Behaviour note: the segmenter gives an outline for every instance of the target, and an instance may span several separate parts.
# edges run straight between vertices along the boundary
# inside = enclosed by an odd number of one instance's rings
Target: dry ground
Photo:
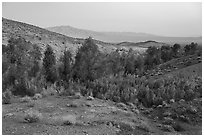
[[[34,101],[34,106],[32,102],[20,103],[19,98],[17,97],[12,99],[12,104],[3,105],[2,109],[3,117],[2,124],[3,122],[2,130],[4,135],[14,134],[17,135],[33,135],[38,134],[55,135],[59,134],[61,135],[65,134],[74,135],[72,134],[83,135],[87,134],[92,135],[99,135],[134,134],[188,134],[201,134],[202,127],[201,124],[193,125],[187,123],[179,122],[184,125],[182,125],[182,132],[175,131],[170,128],[165,130],[161,124],[162,120],[153,120],[155,115],[159,115],[160,110],[156,109],[148,115],[144,114],[145,109],[137,109],[141,112],[133,111],[127,106],[125,110],[121,108],[117,107],[116,103],[106,100],[95,99],[90,101],[83,97],[79,99],[74,99],[71,97],[65,97],[54,95],[56,96],[50,96]],[[35,110],[39,111],[42,115],[39,121],[35,123],[29,123],[24,120],[25,115],[27,110]],[[65,124],[68,120],[69,124]]]

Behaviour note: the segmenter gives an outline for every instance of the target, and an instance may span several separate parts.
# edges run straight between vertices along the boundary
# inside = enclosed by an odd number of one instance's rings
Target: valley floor
[[[133,108],[127,105],[125,107],[121,107],[118,104],[108,100],[102,100],[98,99],[88,100],[85,96],[78,99],[71,97],[65,97],[54,95],[55,96],[50,96],[30,102],[20,103],[19,98],[17,97],[13,98],[11,104],[3,105],[2,108],[2,134],[5,135],[48,135],[103,135],[128,135],[135,134],[139,135],[152,134],[158,135],[165,134],[165,135],[172,134],[192,134],[196,135],[197,134],[202,135],[202,114],[200,118],[196,119],[197,123],[192,124],[187,122],[178,121],[177,124],[181,130],[175,130],[176,128],[162,123],[159,113],[163,113],[165,108],[161,108],[149,109],[140,107],[136,108]],[[25,115],[28,110],[35,110],[42,114],[39,121],[35,123],[29,123],[24,120]],[[203,100],[195,101],[201,106]],[[155,119],[156,115],[160,118]]]

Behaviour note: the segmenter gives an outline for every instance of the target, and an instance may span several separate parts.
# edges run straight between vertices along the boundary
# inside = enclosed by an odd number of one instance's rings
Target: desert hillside
[[[38,44],[44,50],[47,44],[48,44],[53,48],[58,58],[59,56],[65,48],[66,48],[70,49],[74,54],[78,48],[79,47],[83,44],[84,40],[85,39],[75,38],[69,37],[58,33],[52,32],[42,28],[32,25],[7,19],[3,18],[2,19],[2,44],[3,44],[7,45],[9,38],[14,37],[12,38],[22,37],[34,44]],[[115,48],[113,45],[113,44],[101,42],[102,41],[95,41],[97,44],[100,50],[108,52],[114,50]]]
[[[130,47],[131,48],[139,52],[144,52],[149,46],[153,46],[160,47],[164,45],[168,45],[168,44],[161,42],[154,41],[134,42],[121,42],[116,43],[104,42],[97,39],[101,39],[97,37],[99,35],[92,35],[92,33],[84,33],[84,31],[80,30],[75,31],[75,29],[72,29],[72,33],[76,32],[76,35],[72,35],[72,37],[66,36],[62,34],[56,32],[48,31],[53,29],[51,29],[47,30],[36,26],[7,19],[3,18],[2,19],[2,44],[7,45],[9,38],[14,37],[14,38],[21,37],[22,37],[34,44],[36,44],[42,47],[43,51],[44,51],[47,44],[48,44],[53,48],[55,53],[57,57],[59,57],[64,49],[67,48],[74,54],[75,54],[78,47],[82,46],[84,39],[90,37],[88,36],[92,36],[100,51],[108,53],[114,51],[119,48],[119,49],[123,49],[124,51],[128,51]],[[74,38],[79,34],[84,34],[82,38]],[[67,31],[65,29],[63,32]],[[93,32],[95,31],[90,31]]]

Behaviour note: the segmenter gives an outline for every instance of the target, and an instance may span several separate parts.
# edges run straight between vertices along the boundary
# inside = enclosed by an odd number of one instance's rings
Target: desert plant
[[[38,122],[42,117],[42,116],[43,115],[36,110],[31,110],[33,109],[29,110],[26,112],[24,113],[26,113],[24,118],[25,122],[32,123]]]
[[[33,101],[32,101],[28,103],[27,106],[28,107],[34,107],[35,106],[35,102]]]
[[[33,100],[41,99],[43,96],[40,94],[38,93],[34,95]]]
[[[22,103],[32,102],[30,101],[32,101],[31,97],[27,96],[23,97],[20,99],[21,104]]]
[[[76,117],[72,115],[65,115],[67,116],[63,116],[62,119],[64,125],[71,125],[76,124]]]
[[[10,90],[11,89],[7,89],[4,93],[3,91],[2,98],[2,103],[5,104],[10,104],[11,102],[11,98],[12,94]]]

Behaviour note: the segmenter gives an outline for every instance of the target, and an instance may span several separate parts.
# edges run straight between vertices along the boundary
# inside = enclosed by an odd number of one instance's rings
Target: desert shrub
[[[35,88],[36,90],[35,86],[31,86],[29,85],[29,81],[27,81],[24,79],[22,79],[18,84],[18,81],[14,87],[13,93],[14,95],[18,95],[25,96],[25,95],[32,96],[35,94]]]
[[[56,87],[54,84],[50,84],[52,85],[49,85],[45,88],[43,88],[41,93],[42,97],[50,96],[55,95],[56,95],[57,92]]]
[[[33,109],[29,110],[26,112],[25,113],[25,117],[24,118],[25,122],[32,123],[38,122],[42,117],[42,116],[43,115],[36,110],[31,110]]]
[[[33,100],[41,99],[43,96],[40,94],[38,93],[34,95]]]
[[[111,75],[97,79],[93,81],[88,83],[87,89],[88,91],[92,91],[93,95],[93,97],[95,97],[103,99],[109,99],[116,102],[124,102],[122,103],[130,102],[134,103],[139,101],[139,103],[141,103],[146,107],[150,107],[154,105],[162,105],[163,100],[164,101],[169,103],[172,98],[176,101],[183,99],[187,101],[189,101],[202,96],[201,83],[202,79],[197,77],[199,76],[185,77],[184,75],[180,74],[179,75],[175,75],[163,77],[159,79],[152,80],[148,80],[145,76],[141,78],[137,78],[133,75],[116,75],[118,76]]]
[[[28,103],[27,106],[28,107],[34,107],[35,106],[35,102],[33,101],[32,101]]]
[[[67,95],[67,92],[63,86],[61,87],[60,87],[57,93],[58,93],[58,95],[62,96]]]
[[[71,125],[76,124],[76,117],[72,115],[65,115],[67,116],[63,116],[62,119],[64,125]]]
[[[88,90],[92,90],[93,94],[93,97],[97,97],[101,98],[101,97],[105,99],[110,99],[117,102],[126,102],[132,99],[130,98],[137,93],[135,93],[135,87],[134,89],[135,83],[134,76],[132,76],[130,75],[125,78],[124,79],[122,75],[117,75],[119,76],[109,76],[101,78],[89,83],[89,85]]]
[[[11,103],[11,99],[12,93],[10,90],[11,89],[7,89],[4,93],[3,91],[2,98],[2,103],[5,104],[10,104]]]
[[[25,103],[33,101],[31,99],[31,97],[27,96],[23,97],[20,99],[21,104],[22,103]]]

